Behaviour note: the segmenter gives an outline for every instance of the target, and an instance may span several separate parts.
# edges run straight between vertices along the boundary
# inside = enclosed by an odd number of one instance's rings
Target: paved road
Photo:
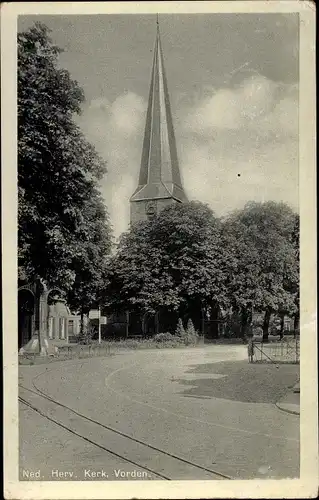
[[[110,357],[52,363],[47,365],[20,367],[20,382],[26,387],[32,387],[32,378],[37,388],[61,402],[89,417],[164,451],[234,478],[279,478],[299,476],[299,416],[282,413],[275,405],[289,386],[293,386],[298,377],[298,367],[294,365],[249,365],[246,360],[246,348],[242,346],[208,346],[201,348],[123,352]],[[115,479],[114,471],[144,470],[129,465],[119,458],[114,457],[51,423],[21,404],[20,421],[20,472],[40,469],[44,479],[53,479],[51,470],[72,471],[82,481],[85,469],[109,471],[109,479]],[[175,479],[191,479],[204,478],[194,470],[179,467],[173,462],[170,466],[170,476]],[[157,463],[137,448],[133,459],[138,463],[152,462],[152,468],[158,471],[162,470],[160,453]],[[120,455],[129,454],[129,446],[123,439],[113,443]],[[149,473],[146,479],[159,479]]]

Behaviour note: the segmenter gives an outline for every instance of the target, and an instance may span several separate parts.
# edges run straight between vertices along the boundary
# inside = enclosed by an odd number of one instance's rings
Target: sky
[[[218,217],[242,207],[249,201],[283,201],[297,211],[299,206],[298,183],[299,19],[297,14],[215,14],[160,14],[159,19],[162,43],[182,178],[188,198],[208,203]],[[84,133],[107,162],[108,172],[102,181],[101,186],[116,238],[129,227],[129,199],[137,185],[156,28],[156,17],[152,15],[109,15],[19,16],[18,31],[28,29],[36,20],[45,24],[52,30],[51,39],[64,50],[59,62],[83,88],[86,97],[81,116],[76,120]]]

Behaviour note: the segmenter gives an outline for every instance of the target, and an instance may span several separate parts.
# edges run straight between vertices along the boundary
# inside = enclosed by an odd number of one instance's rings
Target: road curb
[[[293,388],[293,392],[299,394],[300,394],[300,382],[298,382],[298,384],[297,382]]]
[[[287,408],[286,404],[284,403],[276,403],[275,406],[280,410],[286,413],[297,415],[300,415],[300,406],[299,408],[299,412],[298,410],[294,410],[290,408]],[[297,407],[299,405],[290,405],[289,403],[289,406],[295,406]]]

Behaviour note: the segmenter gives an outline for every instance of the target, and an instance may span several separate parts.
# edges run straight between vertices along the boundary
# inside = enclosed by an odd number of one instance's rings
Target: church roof
[[[153,199],[172,198],[182,202],[188,201],[182,185],[178,161],[176,143],[171,111],[170,102],[162,52],[159,28],[157,23],[157,32],[154,52],[153,63],[144,137],[138,186],[131,198],[131,201],[136,201]]]

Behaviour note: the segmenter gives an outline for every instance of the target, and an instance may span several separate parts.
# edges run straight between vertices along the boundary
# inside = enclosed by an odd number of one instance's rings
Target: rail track
[[[34,390],[19,384],[19,402],[49,421],[87,442],[95,447],[116,458],[135,466],[151,475],[151,479],[173,480],[188,479],[213,479],[228,480],[233,478],[215,470],[196,463],[159,448],[91,418],[62,403],[38,389],[33,382]],[[174,470],[174,477],[171,476]]]

